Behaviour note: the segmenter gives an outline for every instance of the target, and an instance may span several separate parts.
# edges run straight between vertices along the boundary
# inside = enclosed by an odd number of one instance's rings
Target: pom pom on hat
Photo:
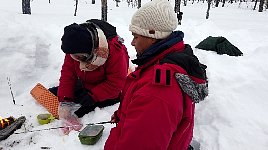
[[[178,24],[178,21],[176,17],[176,14],[173,9],[170,3],[166,0],[154,0],[152,1],[147,3],[143,6],[137,10],[137,12],[133,15],[129,29],[131,32],[147,37],[149,37],[157,39],[163,39],[169,36],[172,32],[172,31],[176,29]]]
[[[85,27],[74,23],[70,25],[65,27],[64,30],[64,34],[61,39],[62,43],[61,48],[62,49],[64,53],[68,54],[83,53],[87,53],[91,54],[91,53],[93,50],[93,37],[91,37],[95,35],[89,32],[92,32]]]

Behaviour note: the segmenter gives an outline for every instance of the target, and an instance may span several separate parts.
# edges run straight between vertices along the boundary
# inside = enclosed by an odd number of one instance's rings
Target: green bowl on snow
[[[37,116],[38,122],[39,124],[44,125],[42,124],[47,124],[54,120],[55,118],[50,114],[40,114]]]
[[[99,140],[102,135],[104,128],[104,126],[102,125],[89,125],[87,126],[80,132],[78,136],[81,143],[82,144],[89,145],[93,145]]]

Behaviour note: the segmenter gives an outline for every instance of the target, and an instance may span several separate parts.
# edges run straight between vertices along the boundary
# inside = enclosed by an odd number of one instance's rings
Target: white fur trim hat
[[[157,39],[163,39],[169,36],[172,32],[174,30],[177,28],[178,22],[176,15],[170,3],[166,0],[154,0],[152,1],[147,3],[136,11],[137,12],[133,15],[129,29],[132,32],[142,36],[149,37]]]

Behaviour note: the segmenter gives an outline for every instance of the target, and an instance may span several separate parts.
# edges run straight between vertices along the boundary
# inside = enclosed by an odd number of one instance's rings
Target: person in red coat
[[[137,54],[137,58],[131,61],[138,66],[135,71],[128,75],[124,88],[122,92],[120,105],[118,109],[112,116],[112,122],[116,122],[116,127],[112,128],[109,136],[104,146],[104,150],[187,150],[192,139],[194,123],[194,112],[195,104],[205,98],[208,94],[205,69],[205,65],[202,65],[194,55],[190,45],[184,44],[183,37],[183,32],[179,31],[174,31],[178,24],[176,15],[173,11],[171,4],[165,0],[155,0],[146,4],[137,10],[137,12],[133,15],[129,29],[132,33],[133,37],[131,44],[135,47]]]
[[[60,102],[59,111],[59,119],[63,121],[63,125],[67,127],[63,130],[65,134],[68,134],[71,129],[79,130],[81,126],[78,119],[82,117],[86,114],[95,109],[95,107],[103,107],[112,105],[119,102],[119,96],[125,83],[127,75],[129,59],[125,45],[123,44],[123,40],[116,34],[116,28],[107,22],[95,19],[91,19],[84,23],[80,24],[74,23],[65,27],[64,30],[64,34],[62,37],[62,43],[61,48],[66,55],[65,56],[64,62],[62,67],[59,86],[49,89],[53,93],[58,96]]]

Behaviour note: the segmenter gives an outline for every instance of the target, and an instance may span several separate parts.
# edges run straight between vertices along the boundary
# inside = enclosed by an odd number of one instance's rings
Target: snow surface
[[[268,14],[267,10],[261,13],[252,10],[254,3],[231,4],[227,3],[226,7],[212,8],[210,12],[210,18],[206,21],[205,16],[207,7],[206,3],[195,3],[190,5],[190,1],[186,7],[181,5],[181,9],[184,13],[182,25],[177,28],[185,33],[184,41],[194,47],[201,41],[209,36],[224,36],[245,54],[240,57],[233,57],[226,55],[219,55],[213,52],[194,49],[195,54],[199,57],[200,61],[208,66],[209,90],[209,95],[206,100],[196,105],[194,139],[200,142],[202,150],[268,150],[268,93]],[[0,80],[0,116],[4,118],[11,116],[15,117],[26,116],[26,122],[17,132],[50,128],[59,126],[59,120],[46,125],[39,125],[36,118],[38,114],[48,112],[35,101],[28,92],[39,82],[48,87],[57,86],[64,55],[60,48],[63,31],[64,27],[74,22],[80,23],[92,18],[100,18],[101,6],[98,0],[94,6],[90,0],[79,0],[77,16],[74,16],[75,0],[51,0],[51,4],[46,0],[35,0],[31,1],[32,15],[22,15],[21,1],[15,0],[1,0],[0,11],[0,65],[1,69]],[[55,150],[66,149],[92,149],[97,150],[102,149],[111,129],[114,125],[106,124],[102,138],[96,145],[90,146],[80,144],[78,136],[79,132],[72,131],[68,136],[61,136],[58,130],[52,130],[19,134],[14,134],[5,140],[0,141],[0,149],[20,149],[35,150],[45,146]],[[117,8],[114,1],[108,0],[108,21],[117,27],[118,34],[124,38],[131,59],[135,58],[135,50],[131,45],[132,34],[127,30],[131,17],[137,8],[128,7],[125,0]],[[81,119],[84,124],[104,121],[108,121],[118,105],[95,110]],[[11,87],[15,97],[16,105],[13,104],[7,77],[11,82]]]

